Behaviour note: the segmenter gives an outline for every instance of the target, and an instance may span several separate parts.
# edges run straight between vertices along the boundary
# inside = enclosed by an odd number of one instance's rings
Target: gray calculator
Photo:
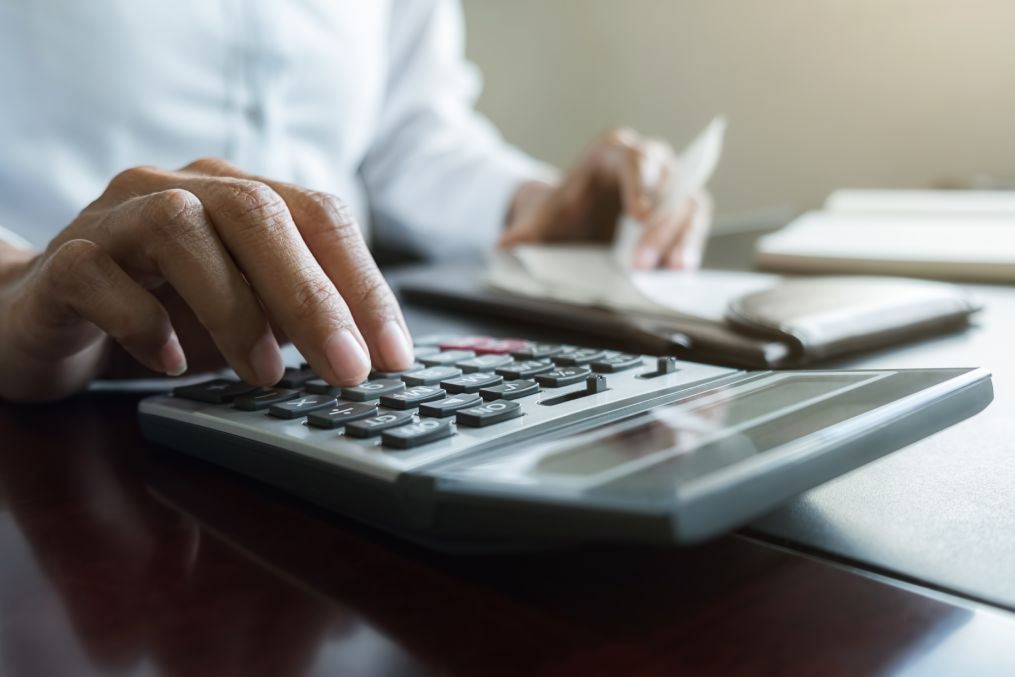
[[[981,369],[857,370],[754,372],[579,346],[480,336],[433,336],[416,341],[417,362],[404,373],[374,373],[361,385],[336,389],[314,375],[305,364],[292,363],[278,386],[259,389],[230,378],[216,378],[141,401],[139,409],[141,429],[150,440],[267,482],[307,500],[409,538],[439,547],[526,547],[591,542],[693,543],[725,533],[765,513],[797,494],[976,413],[994,397],[989,373]]]

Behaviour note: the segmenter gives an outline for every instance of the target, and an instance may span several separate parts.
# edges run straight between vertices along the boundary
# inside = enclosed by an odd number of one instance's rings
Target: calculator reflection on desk
[[[410,538],[438,546],[526,546],[594,541],[696,542],[734,529],[806,490],[975,413],[993,398],[989,374],[981,369],[755,372],[578,346],[486,337],[436,336],[417,341],[417,362],[406,372],[374,372],[363,385],[335,389],[302,365],[293,364],[276,388],[255,388],[231,379],[214,379],[142,401],[139,414],[143,431],[152,440],[267,482],[308,500]]]

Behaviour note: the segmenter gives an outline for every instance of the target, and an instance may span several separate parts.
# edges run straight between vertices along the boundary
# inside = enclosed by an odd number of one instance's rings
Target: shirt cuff
[[[4,242],[13,246],[29,249],[34,249],[34,246],[24,238],[17,234],[0,226],[0,242]]]

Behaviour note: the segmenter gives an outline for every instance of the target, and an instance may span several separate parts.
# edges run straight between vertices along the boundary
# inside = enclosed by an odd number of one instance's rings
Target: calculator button
[[[208,403],[217,404],[232,402],[236,397],[250,393],[258,390],[257,386],[253,386],[236,380],[228,379],[214,379],[205,382],[174,388],[173,393],[176,397]]]
[[[304,391],[314,394],[326,394],[336,396],[340,393],[341,389],[342,388],[333,386],[322,379],[318,378],[307,380],[302,386]]]
[[[351,421],[345,425],[344,433],[348,436],[362,438],[369,438],[380,434],[385,430],[404,425],[412,421],[413,415],[412,411],[387,412]]]
[[[277,382],[276,386],[286,388],[300,388],[308,381],[318,377],[315,373],[309,369],[300,369],[286,368],[282,378]]]
[[[499,384],[503,382],[503,376],[489,373],[478,372],[463,375],[441,381],[440,384],[448,393],[472,393],[476,392],[482,388]]]
[[[233,405],[235,408],[248,411],[259,411],[267,408],[275,404],[292,399],[300,395],[300,391],[294,389],[274,388],[260,388],[253,392],[243,396],[237,397]]]
[[[403,449],[419,446],[451,436],[454,431],[452,419],[429,419],[416,423],[396,427],[382,433],[382,445],[389,447]]]
[[[409,386],[422,385],[435,385],[445,379],[452,378],[461,374],[461,370],[456,367],[446,366],[439,366],[437,367],[431,367],[415,372],[403,375],[402,379],[405,384]]]
[[[528,345],[528,342],[520,339],[490,339],[476,343],[471,349],[478,355],[509,355],[516,351],[525,349]]]
[[[498,423],[522,416],[522,411],[520,403],[514,401],[498,400],[458,411],[456,417],[458,424],[470,427],[482,427]]]
[[[618,353],[593,361],[590,366],[594,371],[602,373],[615,373],[642,365],[642,358],[638,355],[622,353]]]
[[[417,350],[422,347],[432,347],[436,348],[442,344],[453,342],[464,338],[460,335],[454,334],[430,334],[432,335],[416,336],[413,337],[414,346]]]
[[[340,427],[348,422],[372,416],[377,415],[377,404],[372,402],[338,402],[333,406],[323,410],[315,411],[309,414],[307,422],[311,426],[328,429]]]
[[[342,389],[342,398],[353,401],[367,401],[377,399],[383,395],[387,395],[404,390],[406,384],[400,379],[397,378],[393,379],[384,379],[369,381],[356,386],[348,387]]]
[[[434,385],[426,386],[409,386],[404,391],[380,397],[380,404],[386,407],[399,410],[416,408],[422,403],[442,399],[447,395],[444,389]]]
[[[387,372],[387,371],[372,370],[369,376],[372,379],[383,379],[400,378],[403,374],[410,373],[424,369],[424,365],[418,362],[414,362],[410,367],[404,370]]]
[[[527,360],[516,362],[507,366],[495,369],[495,373],[512,380],[523,379],[531,377],[541,373],[551,371],[554,367],[551,362],[544,360]]]
[[[485,400],[495,400],[499,399],[512,400],[538,393],[540,389],[538,384],[533,380],[514,380],[497,385],[480,389],[479,394]]]
[[[447,336],[437,344],[442,351],[463,350],[471,351],[477,344],[493,340],[491,337],[483,336]]]
[[[456,366],[466,373],[485,371],[489,371],[512,363],[513,359],[510,355],[494,354],[489,354],[471,358],[457,362]]]
[[[538,375],[535,377],[540,386],[550,388],[561,387],[583,381],[588,376],[592,373],[588,367],[580,366],[568,366],[566,367],[559,367],[547,373]]]
[[[337,402],[334,397],[327,395],[302,394],[297,398],[269,406],[269,415],[279,418],[291,419],[303,416],[311,412],[331,406]]]
[[[478,395],[470,393],[466,393],[427,403],[420,404],[418,413],[422,416],[436,417],[438,418],[452,416],[457,410],[481,404],[482,400]]]
[[[476,356],[474,352],[470,350],[451,350],[424,357],[420,357],[419,361],[427,367],[454,365],[454,363]]]
[[[548,358],[561,353],[565,348],[562,344],[542,343],[532,343],[526,347],[513,353],[514,357],[521,360],[538,360]]]
[[[435,345],[421,346],[423,345],[418,345],[414,347],[414,353],[416,358],[423,357],[436,354],[436,353],[440,352],[440,348]]]
[[[570,351],[566,351],[551,358],[556,364],[568,366],[581,365],[587,364],[606,357],[605,351],[596,349],[584,348]]]

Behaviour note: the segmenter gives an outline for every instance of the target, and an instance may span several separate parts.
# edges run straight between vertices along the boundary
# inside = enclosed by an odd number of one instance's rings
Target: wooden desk
[[[369,675],[431,674],[646,675],[677,673],[847,675],[893,672],[1015,673],[1015,614],[895,583],[733,536],[693,550],[601,547],[534,554],[456,557],[420,550],[195,460],[162,451],[141,439],[135,422],[135,397],[94,395],[47,407],[0,406],[0,675]],[[449,321],[464,329],[478,324],[418,310],[409,314],[416,329],[428,331]]]

